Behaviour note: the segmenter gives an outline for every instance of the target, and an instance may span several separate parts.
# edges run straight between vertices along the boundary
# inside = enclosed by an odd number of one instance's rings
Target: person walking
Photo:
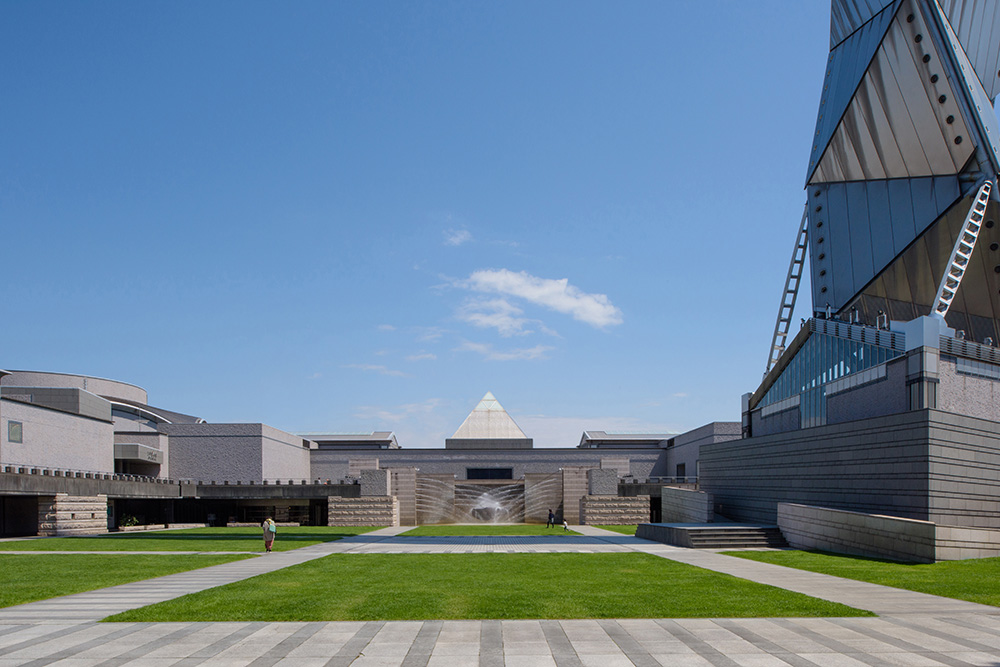
[[[550,527],[554,528],[555,524],[555,516],[551,508],[548,511],[548,517],[547,521],[546,528],[550,528]]]
[[[262,523],[264,545],[267,553],[271,552],[276,533],[276,523],[269,517]]]

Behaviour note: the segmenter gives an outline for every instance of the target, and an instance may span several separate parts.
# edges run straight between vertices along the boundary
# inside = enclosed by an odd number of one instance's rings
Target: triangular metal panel
[[[994,103],[1000,88],[1000,4],[994,0],[941,0],[940,7],[967,55],[988,98]]]
[[[832,0],[831,9],[831,37],[830,46],[831,50],[861,27],[877,14],[890,4],[894,0]]]
[[[970,195],[956,201],[947,212],[932,223],[921,237],[894,260],[860,295],[860,300],[877,304],[866,309],[890,307],[890,311],[901,301],[908,301],[913,304],[913,316],[930,314],[938,285],[972,200]],[[963,280],[947,316],[948,326],[978,332],[975,339],[981,341],[987,334],[997,339],[995,332],[1000,331],[1000,225],[983,226]],[[1000,205],[991,201],[987,208],[986,221],[1000,220]]]
[[[937,2],[932,2],[933,6],[944,26],[945,36],[949,42],[960,68],[965,91],[972,105],[972,111],[977,116],[974,120],[980,140],[975,143],[983,147],[993,166],[985,176],[992,177],[1000,171],[1000,129],[993,106],[994,95],[988,95],[975,71],[961,43]]]
[[[956,174],[966,164],[976,145],[969,134],[959,102],[959,95],[966,95],[962,87],[954,87],[944,65],[944,57],[931,38],[932,31],[940,32],[934,24],[925,20],[916,9],[914,0],[905,0],[886,33],[812,176],[811,183],[916,177]]]
[[[946,211],[961,197],[958,175],[949,176],[862,182],[820,184],[809,187],[810,263],[814,310],[823,311],[828,303],[835,313],[851,304],[860,292],[892,263]],[[896,289],[892,294],[881,295],[904,301],[909,299]]]
[[[833,49],[829,57],[806,181],[810,180],[819,160],[837,127],[883,38],[902,0],[896,0]]]

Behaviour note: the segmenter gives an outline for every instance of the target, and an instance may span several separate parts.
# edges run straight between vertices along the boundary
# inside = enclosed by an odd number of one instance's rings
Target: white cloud
[[[604,294],[589,294],[568,283],[568,279],[549,279],[533,276],[523,271],[517,273],[506,269],[474,271],[467,280],[456,282],[458,286],[478,292],[499,294],[521,298],[527,301],[571,316],[575,319],[599,328],[621,324],[623,320],[621,311],[611,303],[610,299]]]
[[[465,243],[472,241],[473,238],[471,233],[465,229],[449,229],[444,231],[445,239],[445,244],[451,246],[459,246]]]
[[[396,327],[390,324],[381,324],[376,327],[380,331],[395,331]]]
[[[437,358],[436,354],[425,352],[420,352],[422,353],[407,356],[406,359],[411,362],[415,361],[428,360],[436,360]]]
[[[374,372],[383,375],[397,377],[409,377],[408,374],[398,370],[390,369],[383,365],[363,364],[349,364],[341,366],[344,368],[349,368],[362,370],[368,372]]]
[[[549,346],[539,345],[529,348],[521,348],[503,351],[497,350],[490,344],[465,341],[455,350],[460,351],[470,351],[480,353],[486,360],[495,361],[528,360],[544,359],[547,352],[551,351],[553,348]]]
[[[444,334],[449,332],[447,330],[439,327],[415,327],[414,329],[417,335],[417,340],[425,342],[429,342],[438,340],[443,337]]]
[[[525,327],[530,321],[521,317],[523,311],[502,297],[493,299],[473,299],[464,304],[455,315],[458,319],[482,328],[496,328],[501,336],[508,337],[516,335],[525,335],[533,332]]]
[[[354,416],[361,419],[394,422],[399,422],[417,415],[424,415],[434,412],[442,403],[442,399],[432,398],[419,403],[413,403],[390,407],[380,406],[360,406],[355,409]]]

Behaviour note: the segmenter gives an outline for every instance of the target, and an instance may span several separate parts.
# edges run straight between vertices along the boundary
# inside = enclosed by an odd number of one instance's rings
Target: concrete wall
[[[5,386],[46,387],[74,387],[88,391],[99,396],[105,396],[124,399],[144,404],[148,403],[147,392],[140,387],[127,383],[107,379],[78,375],[30,371],[12,371],[11,374],[0,379],[0,385]]]
[[[987,528],[1000,528],[1000,423],[993,421],[935,411],[931,411],[927,437],[928,449],[928,520],[945,525]]]
[[[160,450],[163,454],[163,462],[156,467],[157,469],[153,476],[170,477],[169,456],[169,437],[165,434],[157,432],[141,431],[120,431],[116,429],[114,433],[114,443],[136,443]]]
[[[777,503],[785,502],[929,520],[929,487],[928,432],[931,420],[943,417],[943,413],[923,410],[865,420],[702,446],[700,489],[713,494],[717,512],[733,520],[773,524],[777,521]]]
[[[388,496],[373,496],[361,498],[348,498],[331,496],[328,500],[328,526],[394,526],[399,525],[399,512],[398,503],[394,497]]]
[[[16,401],[0,399],[0,465],[31,466],[114,473],[113,430],[111,422],[90,418]],[[22,443],[9,442],[9,421],[22,422]]]
[[[525,523],[546,523],[550,509],[560,518],[562,514],[562,473],[528,473],[524,475]]]
[[[562,471],[562,499],[563,517],[569,524],[580,524],[580,499],[588,494],[588,479],[587,474],[588,468],[582,467],[564,467]]]
[[[994,529],[968,528],[937,525],[936,530],[936,556],[938,560],[956,560],[978,558],[996,557],[1000,556],[1000,530]]]
[[[884,378],[827,396],[827,424],[838,424],[856,420],[901,413],[906,412],[909,408],[909,400],[906,384],[906,357],[900,357],[886,363]]]
[[[662,487],[661,492],[661,523],[708,523],[713,520],[714,512],[714,500],[712,494],[699,491],[670,487]]]
[[[159,428],[169,436],[169,447],[171,455],[171,476],[176,479],[189,479],[197,481],[224,481],[297,480],[321,478],[310,474],[309,450],[302,446],[303,439],[262,424],[164,424]]]
[[[453,474],[462,482],[467,478],[467,468],[511,468],[514,480],[520,479],[527,473],[557,473],[566,466],[601,468],[601,460],[609,456],[607,449],[549,448],[525,450],[473,450],[405,449],[379,450],[374,456],[372,451],[343,449],[314,450],[310,452],[312,476],[316,478],[344,479],[350,475],[350,463],[352,459],[377,458],[381,468],[414,467],[427,474]],[[612,457],[628,456],[630,473],[638,479],[673,474],[667,471],[665,449],[616,450]]]
[[[416,494],[416,484],[417,472],[415,468],[396,468],[388,470],[391,474],[390,493],[397,498],[399,504],[400,524],[405,526],[417,525]]]
[[[451,522],[455,504],[455,479],[453,474],[428,474],[421,472],[415,476],[416,512],[416,519],[418,524],[434,524]]]
[[[106,495],[84,496],[72,496],[62,493],[51,496],[40,497],[38,501],[38,536],[61,536],[99,534],[107,532],[108,519],[107,515],[108,501]]]
[[[696,477],[699,473],[700,448],[704,445],[737,439],[741,437],[741,422],[713,422],[672,438],[666,452],[667,460],[665,476],[675,476],[678,464],[684,464],[684,473],[686,477]]]
[[[789,545],[798,549],[821,550],[862,556],[904,561],[935,562],[935,525],[931,522],[794,504],[782,503],[778,505],[778,526]]]
[[[990,420],[1000,419],[1000,379],[996,379],[957,372],[958,360],[953,356],[942,354],[938,365],[939,375],[938,408],[945,411]],[[992,366],[993,371],[1000,373],[1000,367]],[[983,366],[990,367],[980,362]]]
[[[308,443],[302,437],[278,430],[265,424],[254,424],[261,428],[262,448],[262,478],[267,479],[311,479],[310,458]]]
[[[617,496],[619,478],[617,469],[591,469],[587,471],[588,491],[588,495],[594,496],[601,495]]]
[[[111,408],[110,402],[96,395],[78,388],[44,388],[9,386],[0,387],[0,396],[7,398],[78,415],[90,417],[106,421],[112,421]]]
[[[386,496],[390,495],[390,474],[388,470],[362,470],[360,473],[360,484],[361,488],[360,493],[361,497],[370,496]]]
[[[648,522],[650,501],[648,496],[623,497],[605,496],[584,496],[580,502],[581,524],[594,525],[633,525]]]

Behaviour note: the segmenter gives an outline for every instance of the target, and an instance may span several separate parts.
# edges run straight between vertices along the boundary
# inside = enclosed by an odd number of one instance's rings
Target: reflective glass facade
[[[901,353],[888,348],[813,332],[760,401],[759,406],[766,406],[800,394],[801,427],[805,428],[826,424],[825,385],[844,376],[864,370],[898,357]]]

